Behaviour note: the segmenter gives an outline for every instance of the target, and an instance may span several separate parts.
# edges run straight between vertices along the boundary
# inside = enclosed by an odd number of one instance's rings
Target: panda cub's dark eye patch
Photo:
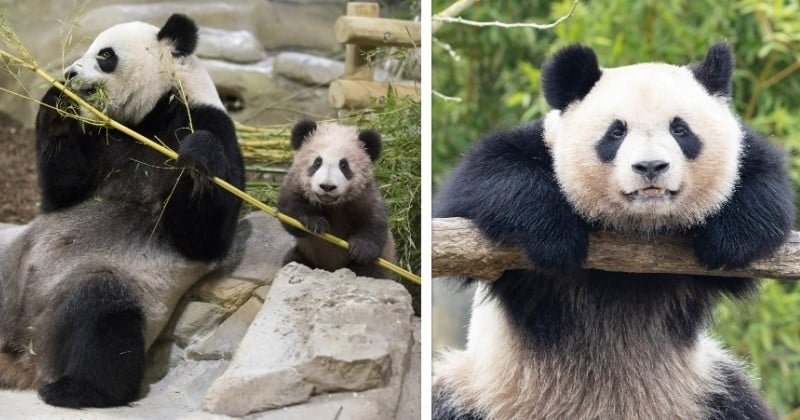
[[[316,157],[312,164],[308,169],[308,172],[309,176],[313,175],[321,166],[323,162],[322,158],[318,156],[319,157]]]
[[[106,73],[110,73],[114,71],[118,63],[118,57],[112,48],[108,47],[99,51],[96,58],[98,65],[102,71]]]
[[[346,179],[350,180],[353,176],[353,173],[349,166],[349,163],[347,159],[343,158],[344,159],[341,159],[339,163],[339,167]]]
[[[603,136],[596,145],[595,149],[601,161],[607,163],[613,161],[620,146],[627,134],[627,128],[626,123],[616,118],[609,126]]]
[[[675,117],[670,123],[669,130],[671,135],[676,141],[687,159],[693,159],[698,156],[702,147],[702,143],[684,120],[679,117]]]

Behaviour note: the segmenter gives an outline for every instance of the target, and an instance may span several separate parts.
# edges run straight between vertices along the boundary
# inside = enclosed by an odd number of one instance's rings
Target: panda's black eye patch
[[[309,176],[313,175],[322,165],[323,161],[323,159],[319,156],[315,158],[315,159],[312,163],[312,165],[308,168],[308,172]]]
[[[613,161],[620,146],[627,133],[627,125],[622,121],[616,118],[609,126],[603,136],[596,145],[595,149],[601,161],[607,163]]]
[[[349,180],[353,177],[353,173],[351,169],[350,168],[348,160],[344,158],[342,158],[339,162],[339,167],[342,173],[345,177],[345,178]]]
[[[676,141],[687,159],[693,159],[698,156],[702,147],[702,143],[684,120],[676,116],[670,123],[669,130],[671,135]]]
[[[114,71],[118,63],[118,57],[112,48],[108,47],[100,50],[96,57],[98,65],[102,71],[106,73],[110,73]]]

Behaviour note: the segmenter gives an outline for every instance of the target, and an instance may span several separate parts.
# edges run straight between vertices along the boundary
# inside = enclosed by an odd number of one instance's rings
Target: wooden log
[[[347,44],[345,54],[345,75],[362,79],[369,80],[373,79],[373,70],[368,66],[364,56],[368,49],[355,44]],[[377,3],[365,2],[347,2],[346,15],[351,16],[371,17],[375,18],[379,17],[379,6]]]
[[[754,261],[749,267],[738,269],[709,270],[700,265],[694,257],[689,237],[660,235],[648,238],[611,232],[591,232],[589,236],[589,254],[584,268],[637,273],[665,273],[741,277],[764,277],[800,280],[800,233],[792,232],[788,241],[771,257]],[[493,281],[498,278],[504,270],[529,268],[534,267],[520,248],[499,246],[489,241],[474,225],[470,220],[459,218],[444,218],[432,220],[432,277],[459,275]]]
[[[384,82],[378,82],[363,80],[339,79],[331,83],[329,87],[329,103],[335,108],[359,109],[371,106],[381,106],[385,101],[390,85],[397,97],[412,97],[418,100],[420,96],[420,89],[418,85],[414,85],[388,84]]]
[[[419,23],[405,20],[351,16],[342,16],[336,20],[334,28],[336,38],[339,43],[349,43],[372,47],[383,46],[416,47],[420,45],[421,31]]]

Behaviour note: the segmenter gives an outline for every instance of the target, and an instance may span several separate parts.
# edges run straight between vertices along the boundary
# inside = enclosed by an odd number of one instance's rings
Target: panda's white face
[[[577,212],[590,220],[614,229],[643,232],[684,229],[702,222],[707,216],[716,212],[733,193],[737,179],[743,134],[724,97],[710,95],[687,68],[664,64],[646,63],[611,69],[603,69],[601,77],[584,98],[569,105],[563,112],[553,110],[545,119],[545,140],[551,148],[556,175],[563,191]]]
[[[97,90],[101,89],[104,94],[95,96],[103,101],[92,105],[101,105],[110,117],[127,124],[135,124],[141,121],[155,106],[164,95],[180,84],[191,104],[201,103],[223,108],[211,79],[192,54],[197,37],[195,24],[183,15],[173,15],[162,29],[146,23],[132,22],[115,25],[99,34],[82,57],[78,59],[65,70],[68,86],[86,98],[92,98]],[[190,43],[189,51],[176,51],[176,43]]]
[[[327,206],[341,204],[351,200],[365,189],[372,176],[372,162],[359,138],[355,127],[332,124],[320,124],[311,136],[296,153],[293,164],[295,171],[301,171],[300,181],[304,196],[312,203]]]
[[[102,32],[94,41],[84,55],[67,68],[65,72],[71,87],[77,90],[82,96],[89,97],[98,89],[102,89],[106,100],[105,108],[109,116],[124,122],[137,123],[152,109],[164,93],[172,88],[171,74],[172,56],[168,45],[157,41],[158,27],[140,22],[131,22],[114,26]]]

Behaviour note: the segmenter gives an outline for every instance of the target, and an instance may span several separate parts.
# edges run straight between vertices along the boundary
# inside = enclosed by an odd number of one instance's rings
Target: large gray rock
[[[249,326],[261,308],[262,304],[256,297],[251,297],[247,302],[208,335],[186,349],[188,358],[196,360],[207,360],[230,359],[246,332]]]
[[[344,74],[345,66],[343,62],[330,59],[309,54],[294,52],[281,52],[275,58],[274,65],[275,73],[281,76],[309,85],[329,85],[331,81],[335,80]]]
[[[412,310],[409,295],[401,285],[393,281],[356,277],[350,270],[342,270],[332,273],[292,263],[283,268],[273,283],[262,308],[234,356],[228,370],[212,386],[204,401],[205,410],[215,413],[238,416],[306,401],[319,392],[366,390],[353,396],[352,391],[342,394],[347,404],[335,403],[329,407],[371,407],[368,417],[342,412],[342,418],[392,418],[396,410],[413,343]],[[324,396],[313,400],[327,406]],[[351,398],[364,401],[356,403]],[[287,410],[279,410],[283,416]]]
[[[204,27],[199,29],[199,37],[196,51],[197,57],[216,59],[240,63],[254,63],[263,60],[266,56],[264,48],[258,40],[251,32],[243,30],[233,31]]]

